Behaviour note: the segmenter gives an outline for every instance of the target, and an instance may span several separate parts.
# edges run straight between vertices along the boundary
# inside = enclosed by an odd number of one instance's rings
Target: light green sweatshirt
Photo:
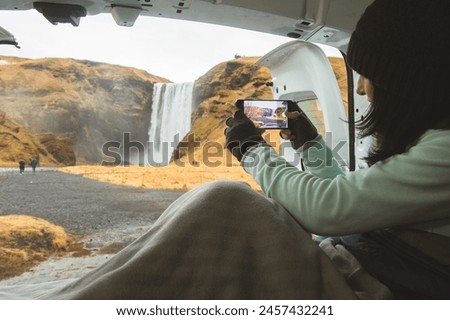
[[[304,155],[306,171],[302,171],[291,165],[272,148],[268,146],[258,146],[251,149],[244,156],[241,163],[246,171],[251,174],[267,195],[281,204],[295,217],[297,221],[309,231],[316,234],[334,236],[364,232],[387,227],[406,226],[450,236],[450,130],[429,130],[419,139],[418,143],[403,154],[395,155],[384,161],[367,168],[344,174],[332,156],[331,150],[325,146],[323,139],[318,140],[315,145],[307,150],[308,156]]]

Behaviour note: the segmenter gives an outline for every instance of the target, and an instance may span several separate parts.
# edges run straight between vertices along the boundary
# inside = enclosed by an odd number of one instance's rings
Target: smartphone
[[[284,129],[288,128],[288,121],[285,113],[288,109],[288,100],[264,100],[244,99],[240,99],[236,101],[236,107],[244,111],[244,112],[249,119],[253,121],[256,127],[262,129]]]

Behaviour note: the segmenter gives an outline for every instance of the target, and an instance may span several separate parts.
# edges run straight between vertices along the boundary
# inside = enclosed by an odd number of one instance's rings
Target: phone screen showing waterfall
[[[241,99],[236,101],[236,107],[244,111],[244,112],[250,120],[252,120],[256,127],[262,129],[284,129],[288,128],[288,122],[285,113],[288,107],[288,100],[261,100]]]

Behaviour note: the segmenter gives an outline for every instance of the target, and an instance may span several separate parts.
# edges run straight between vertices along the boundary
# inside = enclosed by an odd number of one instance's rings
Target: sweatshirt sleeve
[[[344,174],[334,156],[330,148],[326,144],[323,138],[319,135],[312,145],[305,150],[298,150],[297,152],[303,160],[304,165],[306,170],[316,176],[322,178],[334,178],[337,176]]]
[[[404,154],[394,156],[382,163],[344,175],[339,175],[332,179],[319,177],[311,173],[298,170],[281,157],[270,146],[259,146],[247,152],[242,162],[244,168],[256,181],[267,195],[281,204],[295,217],[297,221],[312,233],[324,235],[338,235],[356,233],[382,228],[418,223],[432,220],[449,218],[450,198],[448,194],[450,187],[450,147],[447,130],[445,137],[428,137]]]

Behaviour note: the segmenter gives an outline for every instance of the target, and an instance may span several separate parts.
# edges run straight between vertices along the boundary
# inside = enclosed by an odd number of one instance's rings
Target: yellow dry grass
[[[123,185],[141,188],[188,191],[204,183],[217,180],[233,180],[247,182],[255,191],[261,191],[261,187],[256,183],[250,175],[246,173],[239,163],[229,151],[222,148],[225,144],[225,138],[223,133],[225,125],[222,124],[210,132],[208,141],[201,143],[201,147],[197,148],[183,157],[172,162],[165,166],[111,166],[91,165],[60,167],[57,171],[73,174],[100,181],[118,185]],[[276,149],[280,152],[280,139],[278,130],[266,130],[263,134],[264,139]],[[208,146],[211,141],[214,142]]]
[[[8,215],[0,217],[0,280],[19,275],[50,256],[55,255],[67,254],[69,252],[74,252],[78,255],[88,253],[78,242],[75,236],[69,234],[61,227],[50,223],[42,219],[25,215]]]
[[[211,167],[201,163],[192,164],[188,163],[184,163],[184,168],[181,164],[171,163],[170,165],[161,167],[154,167],[148,166],[144,167],[134,166],[125,167],[121,166],[114,167],[100,166],[77,166],[60,168],[58,171],[67,173],[80,175],[84,177],[113,184],[144,188],[187,191],[207,182],[221,179],[245,181],[251,185],[254,189],[259,191],[260,187],[254,181],[239,165],[227,166]]]

